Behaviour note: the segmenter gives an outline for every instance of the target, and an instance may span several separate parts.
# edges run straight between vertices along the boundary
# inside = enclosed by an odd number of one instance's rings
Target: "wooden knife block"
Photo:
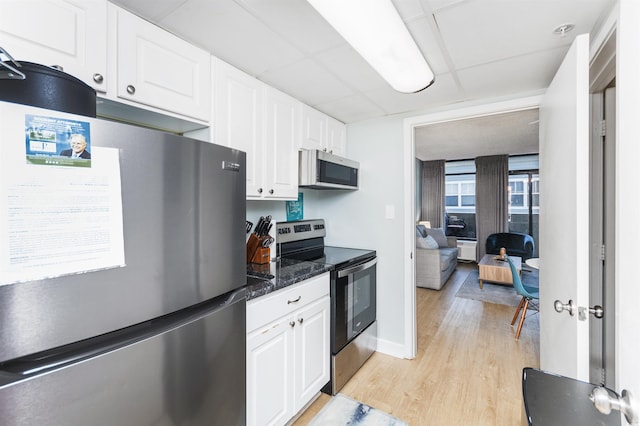
[[[246,263],[263,264],[270,263],[270,247],[261,247],[263,241],[270,236],[258,237],[252,233],[249,238],[246,245]]]
[[[251,263],[258,264],[266,264],[270,263],[270,247],[258,247],[253,256],[251,260]]]

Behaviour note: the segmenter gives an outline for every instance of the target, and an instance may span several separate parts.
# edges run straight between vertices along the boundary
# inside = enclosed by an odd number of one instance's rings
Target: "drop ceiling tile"
[[[430,17],[422,17],[407,24],[409,30],[435,75],[451,72],[440,47],[440,35],[437,31],[434,31],[432,18]]]
[[[412,94],[405,94],[397,92],[390,87],[365,93],[366,96],[389,114],[395,114],[415,110],[425,110],[434,106],[461,101],[462,95],[453,77],[449,74],[437,75],[434,83],[429,87],[420,92]]]
[[[259,78],[266,83],[273,86],[311,106],[321,104],[352,95],[354,91],[321,66],[316,62],[310,59],[306,59],[288,66],[262,74]]]
[[[538,52],[474,67],[458,71],[458,76],[467,99],[474,99],[500,97],[517,93],[534,91],[547,88],[567,51],[566,47],[562,47],[547,51]]]
[[[251,14],[261,21],[274,32],[279,34],[290,41],[303,52],[311,54],[344,44],[344,40],[306,0],[235,0],[240,4],[245,6]]]
[[[340,47],[323,52],[314,56],[315,60],[333,74],[344,83],[352,87],[358,91],[369,91],[389,85],[351,46],[345,44]]]
[[[421,5],[420,0],[392,0],[392,2],[401,17],[405,22],[410,21],[423,16],[424,15],[424,11]]]
[[[349,97],[317,105],[314,107],[344,123],[350,123],[385,115],[385,111],[361,94],[357,94]]]
[[[464,68],[503,59],[510,57],[570,44],[576,34],[588,32],[603,8],[610,0],[590,0],[536,1],[515,0],[511,1],[484,1],[466,2],[443,9],[435,13],[436,20],[446,46],[456,68]],[[577,26],[568,37],[559,37],[551,33],[555,27],[570,21]]]
[[[219,58],[254,76],[259,75],[270,69],[293,63],[305,56],[285,39],[268,28],[247,11],[234,2],[228,1],[189,0],[161,21],[162,26],[173,32],[178,33],[188,40],[206,49]]]
[[[425,11],[435,12],[435,11],[454,6],[460,3],[468,1],[469,0],[421,0],[421,2]]]

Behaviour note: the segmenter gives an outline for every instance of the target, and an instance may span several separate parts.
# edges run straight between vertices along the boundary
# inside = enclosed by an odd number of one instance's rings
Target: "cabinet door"
[[[306,105],[303,105],[302,114],[302,120],[303,132],[299,148],[306,149],[313,149],[324,150],[327,146],[327,116],[319,111]]]
[[[231,147],[245,151],[247,155],[246,194],[248,199],[262,198],[263,189],[263,153],[262,149],[264,128],[264,84],[215,57],[213,61],[214,75],[214,112],[213,116],[214,138],[214,143]]]
[[[106,92],[107,62],[107,0],[76,1],[72,0],[39,0],[35,1],[13,0],[1,0],[0,5],[0,45],[10,53],[15,59],[47,65],[60,65],[63,70],[90,85],[96,90],[102,92]]]
[[[330,376],[330,318],[329,314],[330,306],[330,298],[326,296],[300,309],[295,314],[295,328],[294,357],[296,365],[294,383],[294,393],[295,401],[294,412],[298,411],[312,399],[329,380]]]
[[[247,340],[247,424],[259,426],[268,425],[283,425],[295,414],[293,410],[293,403],[290,392],[293,384],[293,364],[292,360],[293,344],[293,328],[289,323],[294,320],[289,316],[250,333]]]
[[[293,98],[272,88],[268,88],[266,92],[266,128],[264,150],[265,167],[263,172],[265,190],[264,197],[276,199],[297,199],[298,185],[298,161],[297,148],[300,138],[300,123],[301,103]]]
[[[330,153],[341,156],[346,156],[346,126],[341,122],[328,116],[328,144],[327,148]]]
[[[209,53],[120,8],[116,8],[117,52],[117,96],[132,101],[208,122],[210,117],[210,102],[211,84],[210,71],[211,61]]]

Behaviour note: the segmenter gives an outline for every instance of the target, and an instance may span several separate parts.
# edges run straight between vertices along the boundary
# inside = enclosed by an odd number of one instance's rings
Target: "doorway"
[[[407,118],[404,122],[404,156],[405,160],[404,175],[404,188],[407,205],[404,211],[404,235],[412,237],[405,239],[405,245],[404,249],[407,254],[404,271],[406,279],[405,284],[405,308],[404,312],[405,334],[405,358],[414,359],[417,349],[416,314],[415,262],[413,254],[415,247],[416,177],[416,161],[415,130],[420,127],[446,123],[463,123],[467,120],[489,117],[521,111],[528,111],[539,107],[541,100],[541,95],[507,101],[475,106],[414,117]],[[468,158],[469,152],[465,153],[458,145],[458,150]]]

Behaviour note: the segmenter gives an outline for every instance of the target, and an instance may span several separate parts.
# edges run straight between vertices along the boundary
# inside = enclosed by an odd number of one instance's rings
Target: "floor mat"
[[[367,405],[354,400],[342,394],[337,394],[331,399],[313,419],[309,424],[311,426],[339,425],[370,426],[408,426],[407,423],[392,416]]]

